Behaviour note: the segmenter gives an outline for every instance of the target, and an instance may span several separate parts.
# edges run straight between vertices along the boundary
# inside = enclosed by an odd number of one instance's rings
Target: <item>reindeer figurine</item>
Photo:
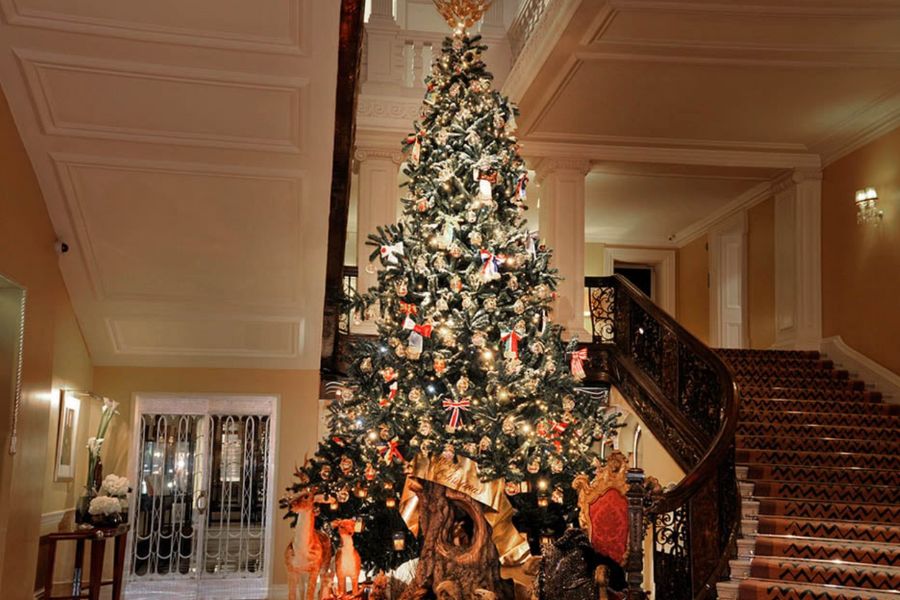
[[[346,590],[346,579],[350,579],[352,587],[352,597],[357,597],[359,590],[359,579],[361,564],[359,553],[354,549],[353,535],[356,530],[356,521],[352,519],[334,520],[331,525],[339,532],[341,544],[336,554],[335,563],[338,584],[337,589],[342,598]]]
[[[332,549],[330,539],[324,534],[315,529],[315,489],[306,489],[290,499],[290,510],[298,515],[292,540],[285,551],[285,561],[288,579],[288,600],[296,600],[304,574],[306,575],[305,600],[316,600],[316,588],[317,580],[321,576],[323,592],[328,586]]]

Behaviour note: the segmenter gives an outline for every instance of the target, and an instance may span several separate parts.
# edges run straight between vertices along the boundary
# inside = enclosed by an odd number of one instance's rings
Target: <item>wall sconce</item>
[[[869,188],[861,189],[856,192],[855,199],[855,203],[857,210],[857,224],[864,224],[872,222],[877,224],[883,217],[883,211],[877,208],[878,196],[876,189],[869,186]]]

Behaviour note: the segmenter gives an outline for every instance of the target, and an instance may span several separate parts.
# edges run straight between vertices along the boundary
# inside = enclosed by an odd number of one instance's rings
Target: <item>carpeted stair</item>
[[[743,501],[742,539],[738,543],[739,558],[731,563],[731,581],[719,583],[718,596],[722,600],[900,600],[900,405],[886,404],[880,395],[814,352],[742,350],[717,350],[735,373],[742,399],[740,419],[736,440],[736,457]]]

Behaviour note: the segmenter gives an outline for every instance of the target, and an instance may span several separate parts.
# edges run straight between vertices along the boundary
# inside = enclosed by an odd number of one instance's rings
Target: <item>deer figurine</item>
[[[292,540],[285,551],[285,561],[288,580],[288,600],[297,600],[297,595],[304,575],[306,575],[305,600],[316,600],[316,588],[317,580],[321,576],[323,592],[327,586],[332,552],[331,542],[328,537],[315,529],[315,489],[307,489],[298,494],[290,500],[290,510],[298,515]]]
[[[353,535],[356,530],[356,521],[352,519],[334,520],[331,525],[339,532],[341,544],[336,554],[335,563],[338,585],[338,593],[343,595],[346,590],[346,579],[350,579],[352,587],[352,597],[357,597],[359,590],[359,579],[361,564],[359,553],[354,549]]]

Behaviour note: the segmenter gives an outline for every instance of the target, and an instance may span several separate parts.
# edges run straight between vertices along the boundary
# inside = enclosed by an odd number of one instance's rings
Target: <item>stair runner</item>
[[[867,388],[815,352],[744,350],[717,350],[735,373],[742,400],[736,443],[736,458],[743,499],[743,539],[739,540],[739,558],[731,563],[731,581],[718,584],[719,598],[742,600],[900,600],[900,405],[885,404],[880,394]]]

